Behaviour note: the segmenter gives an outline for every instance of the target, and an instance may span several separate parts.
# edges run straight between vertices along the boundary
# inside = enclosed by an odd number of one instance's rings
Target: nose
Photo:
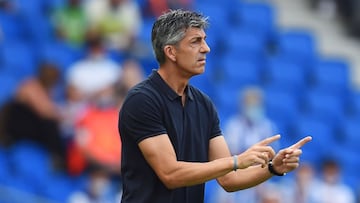
[[[199,50],[203,53],[207,53],[210,52],[210,48],[205,40],[204,39],[201,47],[201,50]]]

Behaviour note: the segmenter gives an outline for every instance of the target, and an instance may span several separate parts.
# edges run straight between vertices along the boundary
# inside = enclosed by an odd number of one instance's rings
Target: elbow
[[[236,184],[235,184],[230,180],[232,179],[226,178],[220,178],[219,177],[218,182],[223,189],[227,192],[233,192],[241,190],[246,189],[246,187],[242,187],[242,185]]]
[[[237,191],[235,188],[230,185],[222,184],[220,184],[223,189],[227,192],[229,193]]]
[[[176,189],[180,187],[182,187],[181,181],[172,175],[162,175],[160,179],[167,189],[171,190]]]
[[[217,180],[220,186],[227,192],[233,192],[235,191],[233,187],[231,185],[230,181],[228,179],[224,178],[218,178]]]
[[[245,189],[243,188],[236,187],[226,186],[222,186],[222,187],[225,191],[229,193],[234,192]]]
[[[232,186],[230,185],[221,185],[221,186],[225,191],[230,193],[233,192],[234,192],[245,189],[246,188]]]
[[[225,191],[229,193],[237,191],[235,190],[234,189],[230,187],[222,186],[222,187]]]

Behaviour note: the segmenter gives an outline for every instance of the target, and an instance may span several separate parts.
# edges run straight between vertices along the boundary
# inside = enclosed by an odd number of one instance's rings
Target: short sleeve
[[[217,110],[216,111],[215,105],[211,102],[210,101],[211,115],[212,115],[211,120],[211,127],[212,125],[210,139],[215,137],[218,136],[222,135],[221,129],[220,126],[220,121]]]
[[[202,100],[205,105],[206,110],[208,113],[208,121],[210,126],[209,127],[210,130],[209,139],[215,138],[214,137],[222,135],[222,133],[220,125],[220,121],[217,110],[214,104],[209,97],[205,94],[201,92],[200,92]]]
[[[167,133],[164,125],[162,121],[161,110],[161,105],[155,101],[145,94],[141,93],[137,93],[127,98],[123,105],[120,113],[119,124],[120,132],[121,136],[130,136],[131,139],[135,140],[136,143],[138,143],[144,139],[150,137],[158,135]]]

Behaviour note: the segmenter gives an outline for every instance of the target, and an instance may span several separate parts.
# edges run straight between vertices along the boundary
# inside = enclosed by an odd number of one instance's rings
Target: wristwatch
[[[279,173],[276,171],[274,169],[272,160],[270,160],[268,164],[268,169],[271,174],[278,176],[283,176],[287,174],[285,173]]]

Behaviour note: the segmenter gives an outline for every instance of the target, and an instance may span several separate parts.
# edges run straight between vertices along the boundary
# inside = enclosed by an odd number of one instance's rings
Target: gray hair
[[[165,54],[163,49],[166,45],[175,45],[184,38],[186,30],[191,27],[199,28],[202,29],[206,29],[208,26],[208,18],[199,13],[191,11],[186,11],[180,9],[176,10],[171,10],[158,17],[156,21],[153,26],[151,36],[152,44],[155,56],[160,65],[165,62]]]

